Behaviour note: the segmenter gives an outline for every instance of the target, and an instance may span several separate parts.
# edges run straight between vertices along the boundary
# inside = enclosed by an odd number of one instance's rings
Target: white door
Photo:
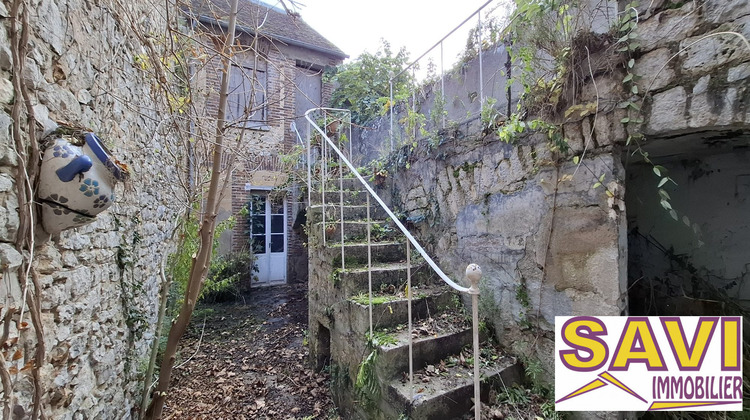
[[[256,284],[282,283],[286,282],[286,255],[287,250],[286,231],[286,205],[284,197],[274,197],[264,193],[252,193],[249,207],[250,215],[250,230],[251,240],[258,270]]]

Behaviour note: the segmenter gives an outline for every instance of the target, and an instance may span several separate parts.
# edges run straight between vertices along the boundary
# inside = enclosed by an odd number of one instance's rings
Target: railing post
[[[328,145],[324,138],[321,137],[321,153],[322,157],[321,162],[321,197],[322,221],[323,247],[327,246],[326,229],[326,205],[325,194],[327,177]],[[324,110],[324,132],[327,125],[327,115]]]
[[[339,185],[340,223],[341,257],[341,266],[342,274],[345,269],[345,225],[344,214],[343,171],[343,163],[340,158],[338,163],[339,179]],[[341,139],[340,134],[338,140],[341,149]]]
[[[477,13],[478,19],[478,48],[479,70],[479,84],[480,106],[480,116],[484,105],[483,82],[483,65],[482,61],[483,49],[481,12]]]
[[[407,294],[408,316],[408,331],[409,345],[408,349],[409,359],[409,397],[410,405],[414,403],[413,369],[413,335],[412,312],[412,294],[411,271],[411,247],[408,239],[406,242],[406,253],[407,275]]]
[[[307,167],[307,178],[308,186],[307,184],[308,196],[308,205],[309,209],[307,214],[308,220],[311,221],[308,226],[312,230],[312,191],[313,187],[312,178],[312,162],[311,158],[312,154],[311,147],[312,149],[311,140],[311,129],[309,121],[307,127],[306,139]]]
[[[445,82],[444,59],[443,42],[441,39],[440,44],[440,61],[441,83],[441,100],[442,108],[441,125],[441,129],[445,130],[446,117],[447,109],[446,111],[445,88]]]
[[[480,372],[479,332],[478,309],[479,284],[482,274],[481,268],[476,264],[468,264],[465,274],[471,284],[468,292],[472,298],[472,328],[473,342],[474,364],[474,390],[475,420],[481,420]]]
[[[393,74],[392,70],[389,74],[389,102],[390,100],[389,107],[390,127],[389,131],[390,135],[389,137],[390,145],[390,150],[392,153],[394,149],[394,145],[393,136],[394,136],[393,129],[393,115],[394,111],[393,109],[395,105],[394,101],[393,92]]]
[[[371,225],[370,202],[370,195],[367,194],[366,206],[367,240],[367,256],[368,278],[368,300],[369,304],[368,309],[370,339],[373,339],[373,322],[372,293],[372,260],[371,237]]]

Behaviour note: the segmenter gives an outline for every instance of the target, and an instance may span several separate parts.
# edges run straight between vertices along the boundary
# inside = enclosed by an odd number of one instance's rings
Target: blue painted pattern
[[[99,182],[88,178],[83,181],[84,182],[80,185],[79,189],[85,196],[90,197],[94,196],[99,194]]]

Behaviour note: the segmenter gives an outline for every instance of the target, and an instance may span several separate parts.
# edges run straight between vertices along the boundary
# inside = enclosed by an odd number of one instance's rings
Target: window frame
[[[225,115],[225,120],[228,126],[240,128],[257,129],[268,129],[268,101],[267,97],[268,75],[266,70],[262,69],[260,65],[255,68],[251,65],[243,63],[239,64],[232,63],[231,67],[227,97],[227,107]],[[260,107],[250,115],[245,115],[248,106],[258,102],[260,98]],[[259,61],[257,64],[265,64]]]

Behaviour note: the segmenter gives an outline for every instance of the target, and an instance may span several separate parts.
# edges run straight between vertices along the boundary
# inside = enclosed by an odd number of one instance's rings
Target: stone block
[[[4,173],[0,173],[0,193],[14,192],[15,190],[14,184],[14,179],[8,174]]]
[[[93,97],[89,91],[90,90],[84,89],[82,89],[77,92],[76,97],[79,103],[84,105],[88,105],[92,102],[93,98]]]
[[[7,243],[0,243],[0,269],[5,270],[12,271],[18,268],[23,262],[23,257],[15,248],[15,247]]]
[[[589,150],[593,149],[596,145],[594,144],[593,137],[592,122],[593,116],[587,116],[581,120],[581,132],[583,136],[584,142],[584,150]]]
[[[55,130],[58,126],[56,122],[52,120],[49,116],[49,109],[45,106],[41,104],[38,104],[33,106],[34,111],[36,120],[42,125],[44,131],[51,131]]]
[[[651,17],[654,11],[661,8],[666,0],[653,0],[646,2],[640,2],[636,3],[636,9],[638,13],[639,19],[643,20],[648,19]]]
[[[606,104],[619,101],[623,94],[623,85],[620,78],[613,77],[610,75],[602,77],[598,77],[595,79],[595,83],[585,83],[582,88],[581,94],[583,98],[588,98],[594,103],[598,97],[599,103],[599,109],[602,109]],[[579,117],[575,112],[572,117]]]
[[[0,165],[15,166],[17,162],[17,156],[15,152],[14,143],[11,134],[11,127],[12,121],[8,114],[0,111]]]
[[[620,142],[626,141],[627,137],[624,124],[620,121],[627,115],[627,111],[623,109],[616,109],[606,114],[602,113],[598,114],[594,122],[594,127],[597,144],[600,147],[605,147]]]
[[[707,1],[702,4],[705,20],[711,23],[722,23],[750,14],[750,3],[746,0],[724,0],[722,1]]]
[[[11,70],[13,65],[13,59],[11,50],[5,45],[0,45],[0,69],[7,71]]]
[[[0,78],[0,104],[9,104],[13,101],[14,95],[14,88],[12,82],[9,80],[4,78]]]
[[[654,133],[662,133],[687,128],[687,120],[685,117],[687,95],[684,87],[678,86],[667,91],[654,95],[651,107],[651,112],[647,120],[648,130]]]
[[[27,58],[24,68],[24,72],[21,76],[24,83],[29,90],[34,91],[39,90],[42,85],[46,83],[43,76],[38,64],[34,60]]]
[[[36,269],[42,274],[52,274],[61,269],[62,269],[62,258],[60,253],[55,246],[54,246],[49,242],[45,243],[37,249],[35,261],[36,263]]]
[[[18,211],[18,202],[15,192],[9,192],[0,194],[0,240],[8,242],[11,242],[15,241],[20,222]]]
[[[595,207],[577,208],[565,207],[556,209],[556,223],[551,240],[549,262],[546,269],[548,281],[559,291],[564,291],[571,299],[573,312],[595,315],[619,315],[617,304],[620,294],[617,270],[612,268],[618,266],[618,234],[616,225],[608,221],[606,209]]]
[[[578,153],[582,151],[584,146],[584,137],[581,130],[581,126],[579,122],[571,122],[563,125],[563,135],[567,140],[570,148],[573,153]]]
[[[688,2],[679,9],[670,9],[659,13],[646,20],[639,23],[636,32],[638,36],[637,39],[640,43],[640,47],[642,51],[649,51],[666,46],[674,40],[680,40],[690,35],[700,23],[699,18],[699,14],[695,12],[695,6],[693,2]]]
[[[639,86],[645,91],[654,91],[665,87],[674,81],[675,77],[675,72],[669,59],[672,55],[667,48],[659,48],[644,55],[637,60],[633,69],[633,73],[642,77]]]
[[[727,82],[732,83],[750,77],[750,63],[746,62],[739,65],[735,67],[729,68],[727,75]]]
[[[37,27],[38,35],[51,46],[55,53],[59,55],[63,53],[65,48],[65,38],[68,31],[62,14],[55,1],[51,0],[43,0],[35,9],[38,15],[38,21],[39,25]]]
[[[711,77],[707,75],[700,78],[694,87],[691,97],[689,113],[689,127],[699,128],[716,125],[726,125],[732,123],[734,112],[734,103],[736,99],[737,92],[736,88],[726,89],[717,89],[709,86]]]
[[[682,72],[689,74],[704,74],[722,67],[731,62],[750,59],[750,52],[740,41],[736,35],[726,34],[721,34],[709,37],[702,35],[684,39],[680,44],[680,48],[685,50],[680,54],[682,61]],[[750,15],[733,22],[732,29],[750,38]]]

